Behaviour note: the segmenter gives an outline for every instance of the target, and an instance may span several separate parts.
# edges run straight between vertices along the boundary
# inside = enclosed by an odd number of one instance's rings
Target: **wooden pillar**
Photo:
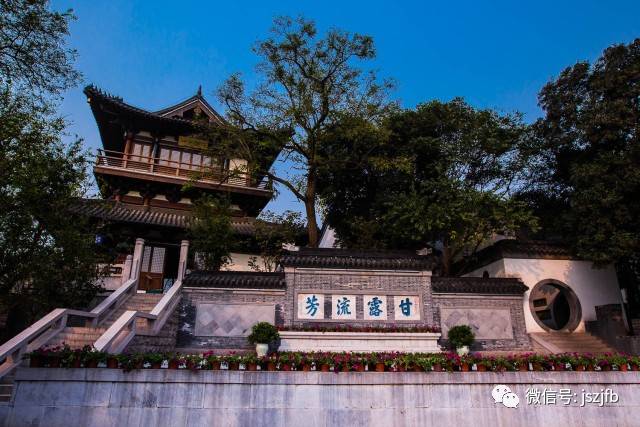
[[[129,154],[132,148],[134,133],[130,131],[127,131],[125,135],[125,145],[123,155],[123,167],[126,168],[127,166],[127,162],[129,158]]]
[[[186,273],[186,268],[188,256],[189,242],[188,240],[182,240],[180,249],[180,253],[177,280],[182,281]]]

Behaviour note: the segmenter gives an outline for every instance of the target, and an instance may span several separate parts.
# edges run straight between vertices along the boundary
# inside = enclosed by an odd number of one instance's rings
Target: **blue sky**
[[[608,45],[628,42],[640,36],[640,1],[538,1],[526,2],[504,1],[404,1],[258,1],[227,2],[213,1],[118,0],[86,1],[54,0],[51,5],[57,9],[73,8],[78,18],[72,25],[70,43],[79,51],[77,66],[86,79],[83,85],[67,92],[60,111],[71,123],[70,132],[84,138],[87,147],[94,150],[100,146],[99,134],[81,89],[85,84],[92,83],[111,93],[121,96],[129,103],[150,110],[160,109],[193,95],[200,84],[207,99],[217,107],[213,91],[233,72],[241,72],[248,81],[253,80],[256,58],[250,49],[254,42],[267,34],[273,17],[279,15],[302,15],[316,21],[320,30],[335,27],[374,36],[378,55],[373,65],[382,76],[394,78],[399,86],[393,95],[405,108],[433,99],[447,100],[460,95],[474,106],[524,112],[526,121],[533,121],[541,114],[536,98],[539,88],[564,68],[580,60],[595,60]],[[283,191],[267,208],[272,210],[303,210],[291,193]]]

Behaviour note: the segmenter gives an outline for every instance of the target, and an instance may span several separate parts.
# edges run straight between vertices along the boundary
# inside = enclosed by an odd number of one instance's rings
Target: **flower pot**
[[[72,363],[72,368],[81,368],[81,359],[79,358],[74,358],[74,359]]]
[[[140,360],[141,361],[137,361],[134,366],[134,369],[143,369],[144,367],[144,361]]]
[[[619,365],[619,370],[625,372],[629,371],[628,370],[628,365],[626,364],[623,364]]]
[[[588,365],[586,365],[585,370],[588,371],[594,371],[594,366],[590,364]]]
[[[460,371],[465,372],[469,372],[470,368],[468,363],[461,363],[460,367]]]
[[[584,372],[586,369],[587,368],[583,365],[578,365],[575,367],[575,371],[577,371]]]
[[[356,369],[357,372],[364,372],[365,370],[365,366],[363,365],[358,365]]]
[[[228,365],[228,370],[235,370],[233,371],[239,370],[239,362],[229,362]]]
[[[112,369],[117,369],[118,367],[118,360],[115,358],[111,358],[111,357],[107,359],[107,368]]]
[[[533,363],[533,370],[536,371],[542,371],[544,370],[541,363]]]
[[[603,371],[611,371],[612,369],[610,365],[605,365],[607,366],[602,366],[601,369]]]
[[[442,370],[442,365],[439,363],[437,363],[433,365],[433,371],[436,372],[441,372]]]
[[[88,368],[97,368],[98,363],[97,360],[90,360],[86,362],[85,367]]]
[[[634,371],[638,371],[640,370],[640,366],[639,366],[635,364],[631,364],[631,370]]]
[[[379,362],[375,364],[375,371],[378,372],[384,372],[385,370],[385,364],[381,362]]]
[[[168,365],[168,369],[179,369],[179,366],[180,364],[178,360],[169,360]]]
[[[480,372],[485,372],[487,371],[487,367],[484,365],[480,365],[482,364],[478,365],[477,366],[477,371]]]
[[[330,370],[330,366],[327,364],[322,364],[321,367],[321,372],[329,372]]]
[[[517,370],[521,372],[525,372],[528,371],[528,363],[522,363],[518,365]]]
[[[305,363],[304,365],[303,363],[302,370],[304,372],[309,372],[311,370],[311,366],[310,365]]]
[[[554,369],[557,371],[565,371],[566,369],[565,364],[563,363],[558,363],[554,365]]]
[[[153,369],[161,369],[162,362],[152,362],[150,368]]]
[[[423,372],[424,370],[421,366],[417,365],[414,365],[412,369],[414,373],[415,372]],[[467,369],[468,371],[468,367],[467,365]]]
[[[281,371],[291,371],[291,364],[283,363],[280,368]]]
[[[458,355],[461,356],[467,355],[469,352],[469,347],[467,346],[463,346],[456,349]]]
[[[255,363],[248,363],[246,366],[246,370],[249,371],[257,371],[257,364]]]
[[[29,366],[33,368],[38,368],[43,366],[43,359],[41,356],[37,355],[31,355],[30,358],[29,362]]]
[[[268,362],[267,365],[267,370],[270,371],[276,371],[276,364],[273,362]]]
[[[350,367],[348,365],[344,365],[341,367],[341,371],[344,372],[350,372]]]
[[[266,356],[267,352],[268,354],[269,344],[259,343],[257,344],[256,345],[256,352],[258,357],[260,358]]]
[[[213,361],[209,363],[211,370],[220,370],[221,361]]]

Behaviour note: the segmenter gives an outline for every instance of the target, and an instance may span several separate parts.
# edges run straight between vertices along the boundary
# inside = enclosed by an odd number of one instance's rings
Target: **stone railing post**
[[[134,279],[138,280],[140,274],[141,266],[143,255],[144,244],[145,240],[141,238],[137,238],[135,244],[133,259],[131,270],[130,279]]]
[[[178,271],[177,280],[179,281],[183,280],[185,273],[186,275],[187,256],[188,258],[189,240],[184,240],[181,242],[180,253]]]
[[[125,283],[130,279],[133,261],[133,256],[131,255],[127,255],[123,267],[121,278],[121,284]]]

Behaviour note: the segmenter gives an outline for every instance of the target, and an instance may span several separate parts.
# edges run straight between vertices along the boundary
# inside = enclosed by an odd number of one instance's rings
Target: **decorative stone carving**
[[[264,321],[275,324],[275,305],[261,304],[198,304],[196,309],[195,336],[222,336],[226,337],[237,336],[248,336],[252,326],[256,323]]]
[[[457,325],[468,325],[472,328],[477,339],[513,339],[513,331],[510,311],[507,309],[497,309],[493,308],[489,309],[465,308],[441,308],[441,327],[443,336],[447,337],[447,333],[450,328]]]

